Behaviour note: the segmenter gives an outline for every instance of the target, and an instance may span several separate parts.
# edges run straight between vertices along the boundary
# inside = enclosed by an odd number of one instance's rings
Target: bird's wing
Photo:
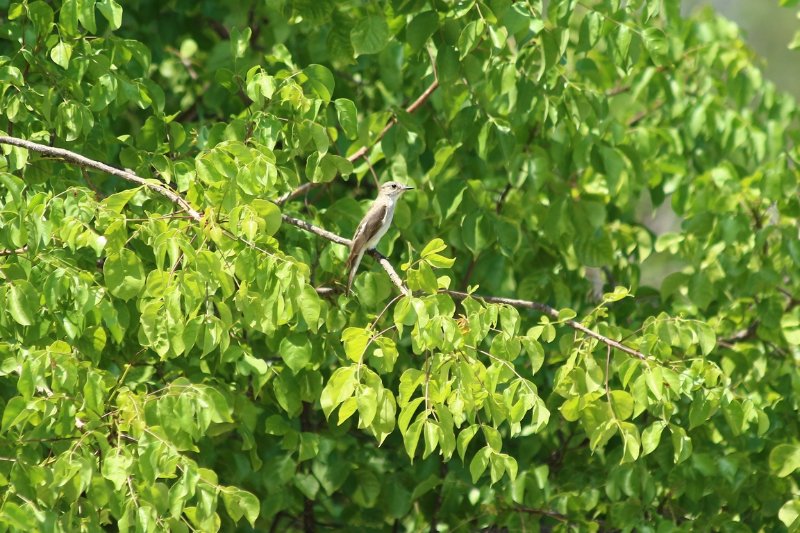
[[[372,236],[374,236],[382,225],[388,210],[388,205],[379,205],[370,209],[358,226],[352,240],[351,251],[348,261],[348,265],[358,252],[366,246]]]
[[[358,226],[352,240],[351,250],[346,263],[346,269],[348,272],[348,293],[356,272],[366,250],[366,246],[372,236],[374,236],[383,223],[388,210],[388,205],[378,205],[370,209]]]

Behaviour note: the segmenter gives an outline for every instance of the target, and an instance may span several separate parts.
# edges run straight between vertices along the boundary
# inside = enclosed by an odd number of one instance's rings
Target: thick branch
[[[397,122],[397,118],[393,116],[373,141],[368,145],[361,148],[346,158],[351,163],[366,155],[369,150],[378,143]],[[440,85],[437,77],[426,90],[411,104],[404,110],[408,113],[413,113],[422,105]],[[312,182],[308,182],[281,196],[276,201],[277,205],[281,205],[290,200],[305,193],[319,184]]]
[[[202,219],[202,215],[197,211],[183,198],[165,186],[140,177],[130,171],[122,170],[86,157],[66,149],[52,147],[13,137],[0,136],[0,144],[6,144],[21,147],[44,155],[73,163],[85,168],[90,168],[116,176],[128,181],[148,188],[173,202],[177,205],[193,219],[199,223]]]
[[[460,291],[447,290],[446,293],[458,299],[463,299],[470,297],[490,303],[504,304],[519,308],[524,308],[536,310],[559,321],[559,312],[554,308],[538,302],[492,296],[470,295]],[[592,330],[574,320],[566,320],[562,322],[572,328],[598,340],[609,346],[642,360],[646,360],[646,356],[642,353]]]

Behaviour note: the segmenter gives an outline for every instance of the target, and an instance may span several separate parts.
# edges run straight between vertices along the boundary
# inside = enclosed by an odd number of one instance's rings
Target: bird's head
[[[391,198],[397,198],[405,192],[414,188],[394,181],[389,181],[380,186],[380,194],[387,196]]]

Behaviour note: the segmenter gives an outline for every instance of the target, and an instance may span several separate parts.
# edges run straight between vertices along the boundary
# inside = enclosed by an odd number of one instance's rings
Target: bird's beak
[[[407,191],[409,190],[413,190],[414,188],[415,187],[408,186],[404,186],[403,190]]]

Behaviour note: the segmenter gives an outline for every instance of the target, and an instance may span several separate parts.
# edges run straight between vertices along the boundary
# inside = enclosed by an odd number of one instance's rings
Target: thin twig
[[[469,263],[466,271],[461,281],[460,286],[462,290],[467,290],[469,282],[473,274],[474,270],[477,260],[477,256],[472,256]]]
[[[372,147],[376,145],[397,122],[397,117],[393,116],[373,141],[370,145],[365,146],[358,150],[350,156],[347,159],[353,162],[366,154]],[[434,79],[430,86],[410,105],[404,110],[409,114],[414,113],[429,97],[438,87],[439,83],[438,79]]]
[[[369,162],[369,158],[365,157],[364,159],[367,164],[372,175],[373,179],[375,183],[375,187],[378,189],[380,188],[380,181],[370,161]]]
[[[82,175],[88,186],[92,189],[96,196],[100,199],[104,198],[105,196],[97,187],[94,183],[89,176],[88,172],[85,168],[81,168]]]
[[[352,163],[366,155],[369,150],[378,143],[397,122],[397,117],[393,116],[381,131],[370,144],[364,146],[346,158]],[[439,87],[438,76],[434,80],[428,87],[416,100],[405,109],[406,113],[411,114],[421,107],[434,91]],[[305,193],[318,184],[313,182],[308,182],[281,196],[274,202],[279,206],[290,200]]]
[[[140,177],[130,171],[122,170],[88,158],[75,152],[60,148],[52,147],[14,137],[0,136],[0,144],[6,144],[20,147],[52,157],[76,164],[82,167],[95,169],[118,177],[130,182],[146,187],[170,200],[177,205],[197,222],[202,221],[202,215],[191,206],[188,202],[175,192],[165,186]]]
[[[505,187],[501,194],[496,203],[496,214],[500,214],[504,204],[506,198],[512,187],[510,183],[505,186]]]
[[[519,512],[544,516],[563,522],[567,522],[569,521],[568,517],[562,514],[544,509],[538,509],[519,506],[512,508]]]
[[[8,256],[22,254],[28,251],[28,245],[23,246],[23,247],[15,249],[0,249],[0,256]]]
[[[505,304],[514,307],[532,309],[540,312],[555,319],[560,320],[558,311],[551,307],[541,303],[532,301],[491,296],[485,296],[474,294],[471,295],[460,291],[446,290],[445,293],[462,300],[469,297],[486,302],[491,303]],[[605,344],[644,361],[648,358],[642,353],[622,344],[590,329],[576,321],[570,319],[562,322],[572,328],[596,339]]]
[[[629,119],[627,125],[629,127],[633,127],[637,125],[642,120],[650,114],[656,111],[665,105],[665,100],[658,100],[651,108],[641,111]]]

